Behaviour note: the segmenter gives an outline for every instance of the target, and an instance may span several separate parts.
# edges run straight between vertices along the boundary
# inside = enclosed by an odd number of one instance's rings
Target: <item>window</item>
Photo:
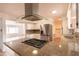
[[[9,34],[19,33],[19,31],[18,27],[14,27],[8,26],[6,29],[6,33]]]
[[[9,37],[13,37],[25,35],[25,24],[24,23],[20,23],[15,21],[10,20],[6,20],[6,36]]]

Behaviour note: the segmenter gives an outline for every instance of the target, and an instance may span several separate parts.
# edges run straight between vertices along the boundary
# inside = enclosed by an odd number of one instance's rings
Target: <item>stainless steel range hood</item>
[[[21,18],[23,19],[31,21],[37,21],[42,19],[42,17],[38,15],[39,4],[37,3],[25,3],[25,16]]]

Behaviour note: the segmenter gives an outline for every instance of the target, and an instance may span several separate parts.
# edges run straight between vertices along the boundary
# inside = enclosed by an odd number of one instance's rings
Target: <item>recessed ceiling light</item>
[[[54,10],[53,9],[52,14],[56,14],[57,12],[58,11]]]

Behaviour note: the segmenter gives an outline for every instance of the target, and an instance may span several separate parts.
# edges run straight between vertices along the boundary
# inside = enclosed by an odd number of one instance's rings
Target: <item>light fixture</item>
[[[9,43],[12,44],[12,42]]]
[[[52,14],[56,14],[57,12],[58,11],[54,10],[53,9]]]
[[[59,45],[59,48],[61,48],[61,45]]]
[[[33,50],[32,53],[34,54],[38,54],[38,51],[37,50]]]

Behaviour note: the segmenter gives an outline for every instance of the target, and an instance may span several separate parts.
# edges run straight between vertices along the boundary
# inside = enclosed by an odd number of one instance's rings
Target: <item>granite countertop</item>
[[[6,43],[7,46],[9,47],[18,54],[22,56],[46,56],[59,55],[63,56],[64,54],[64,56],[69,55],[73,55],[73,53],[72,53],[70,48],[72,48],[74,47],[70,47],[74,45],[70,44],[72,45],[69,47],[68,43],[69,44],[67,40],[64,38],[61,40],[61,45],[57,46],[54,41],[55,40],[53,40],[49,42],[43,47],[40,49],[34,47],[23,43],[21,43],[27,39],[24,38],[22,39],[20,39],[12,41]],[[74,49],[72,49],[72,50],[73,50]],[[79,54],[78,53],[78,55],[79,55]]]

